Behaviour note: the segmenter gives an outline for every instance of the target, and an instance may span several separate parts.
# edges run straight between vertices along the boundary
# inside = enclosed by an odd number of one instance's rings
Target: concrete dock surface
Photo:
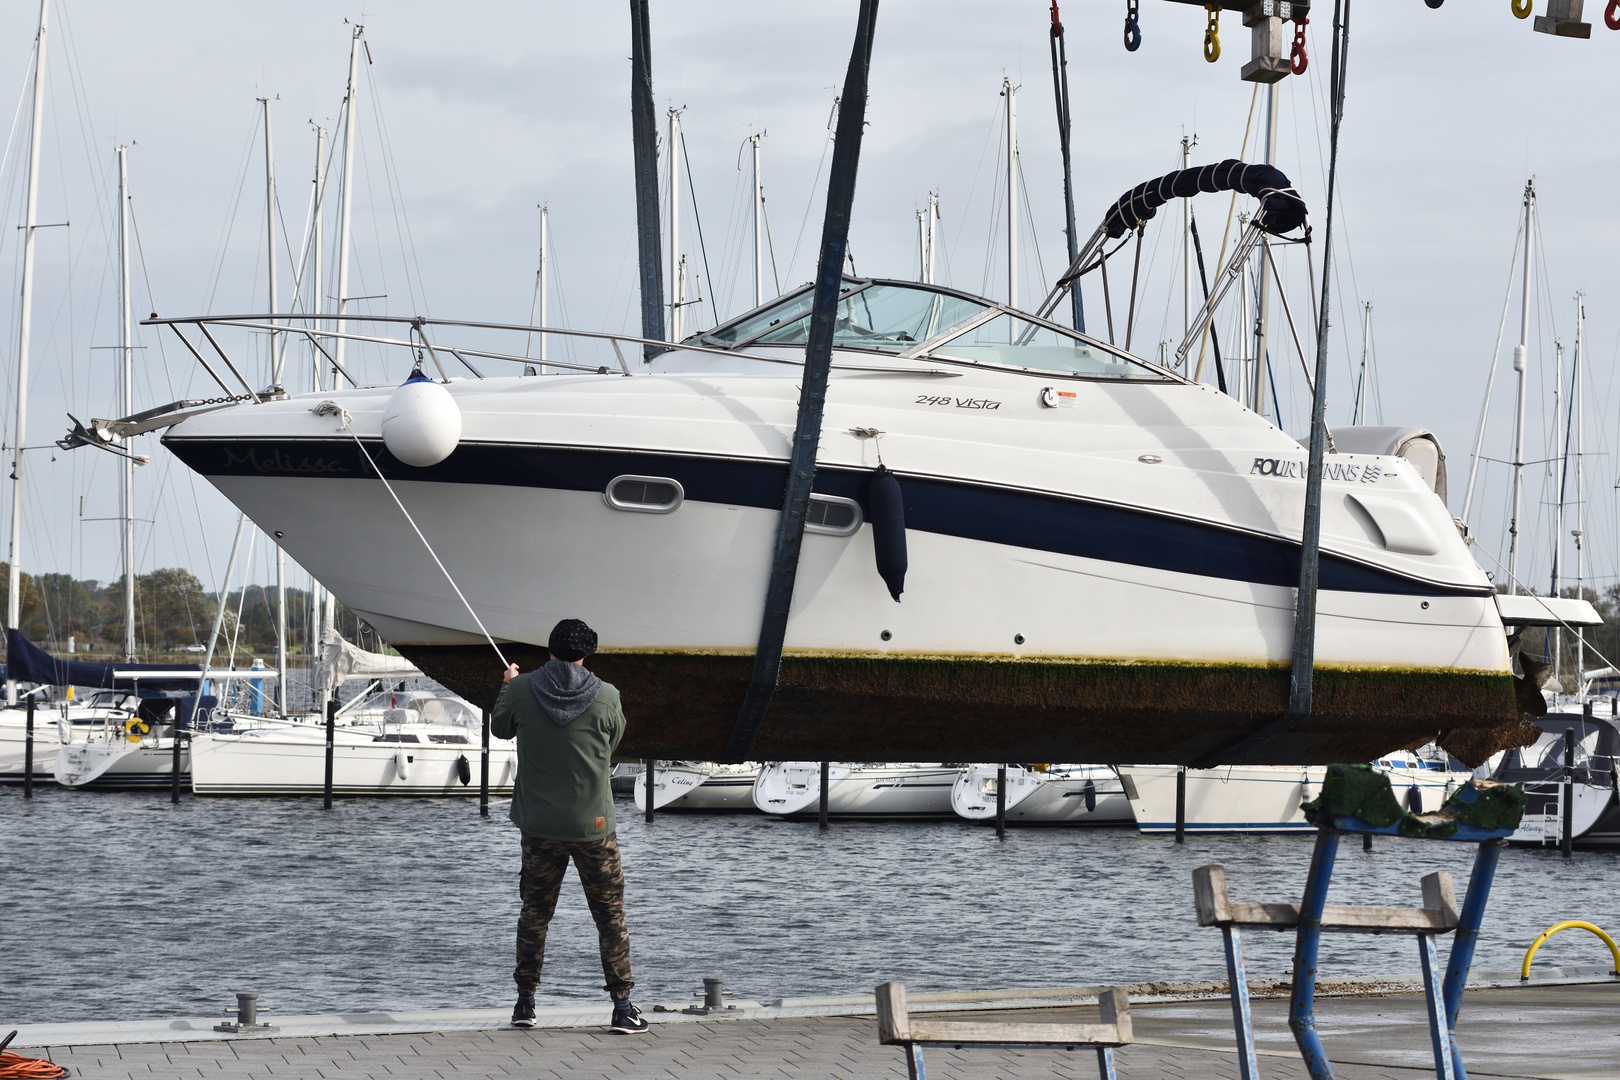
[[[742,1001],[722,1019],[650,1011],[651,1032],[629,1037],[606,1031],[606,1006],[542,1010],[542,1027],[513,1030],[494,1009],[463,1013],[389,1014],[387,1023],[366,1021],[386,1014],[350,1014],[347,1019],[360,1034],[303,1035],[289,1016],[284,1035],[223,1037],[180,1021],[167,1024],[178,1038],[159,1042],[150,1024],[113,1025],[129,1033],[124,1041],[79,1042],[95,1025],[58,1025],[27,1028],[10,1049],[53,1060],[83,1078],[224,1077],[312,1077],[361,1080],[496,1077],[569,1078],[799,1077],[844,1080],[906,1076],[900,1050],[879,1045],[871,1009],[850,1003],[798,1004],[791,998],[775,1008]],[[1457,1032],[1472,1077],[1620,1079],[1620,980],[1477,988],[1466,993]],[[1317,1020],[1338,1076],[1347,1080],[1435,1075],[1422,997],[1398,991],[1319,998]],[[1238,1074],[1230,1007],[1224,996],[1191,1000],[1133,1002],[1134,1043],[1117,1051],[1120,1077],[1237,1078]],[[1096,1057],[1087,1051],[930,1049],[925,1054],[930,1077],[1096,1077]],[[1287,1024],[1287,999],[1273,995],[1254,1001],[1261,1074],[1269,1080],[1306,1076]],[[1048,1022],[1096,1021],[1095,1006],[1029,1007],[1029,994],[1007,998],[1005,1007],[966,1009],[968,995],[936,995],[954,1019]],[[35,1033],[69,1035],[75,1041],[43,1046]]]

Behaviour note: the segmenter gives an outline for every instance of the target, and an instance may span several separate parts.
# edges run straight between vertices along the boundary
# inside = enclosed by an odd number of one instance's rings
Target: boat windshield
[[[875,284],[847,292],[840,298],[834,329],[833,347],[868,349],[899,353],[905,351],[989,309],[986,304],[940,292],[891,284]],[[717,342],[763,344],[807,344],[814,290],[807,289],[770,308],[712,332],[708,337]]]
[[[1003,313],[930,350],[929,356],[1018,368],[1070,373],[1085,376],[1125,380],[1161,380],[1166,377],[1158,371],[1059,331],[1006,313]]]
[[[989,302],[907,283],[887,281],[863,282],[847,279],[838,305],[833,343],[836,348],[869,350],[997,366],[1005,368],[1117,380],[1160,381],[1170,378],[1165,373],[1069,332],[1003,311]],[[814,290],[808,286],[774,304],[703,335],[712,345],[805,345],[808,341]]]

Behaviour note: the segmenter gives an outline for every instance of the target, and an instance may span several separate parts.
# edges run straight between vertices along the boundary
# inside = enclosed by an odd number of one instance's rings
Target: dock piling
[[[1573,790],[1575,733],[1572,725],[1564,730],[1564,763],[1561,792],[1562,814],[1560,848],[1564,858],[1572,858],[1573,830]],[[1590,703],[1585,709],[1590,716]]]
[[[1005,763],[998,765],[997,776],[996,809],[996,832],[998,840],[1005,840],[1005,825],[1006,797],[1005,790],[1007,770]]]
[[[326,702],[326,724],[323,809],[331,810],[333,805],[334,748],[335,719],[337,708],[337,700],[333,698]]]
[[[645,821],[650,825],[654,820],[654,776],[656,764],[655,759],[646,759],[644,776],[645,782]]]
[[[1185,844],[1186,794],[1186,766],[1178,766],[1176,777],[1176,807],[1175,844]]]
[[[818,820],[820,829],[824,831],[829,828],[828,795],[829,791],[829,761],[822,761],[820,772],[820,790]]]
[[[180,801],[182,750],[182,702],[178,699],[173,699],[174,713],[172,724],[171,794],[171,805],[178,805]]]
[[[489,710],[482,710],[482,734],[480,768],[480,815],[486,819],[489,815],[489,778],[490,756],[490,726],[491,718]]]
[[[24,797],[30,800],[33,796],[34,732],[35,714],[35,698],[31,692],[26,698],[26,722],[24,776]]]

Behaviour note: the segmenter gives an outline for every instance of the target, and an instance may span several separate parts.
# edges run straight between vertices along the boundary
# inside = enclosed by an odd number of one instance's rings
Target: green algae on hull
[[[1290,674],[1282,665],[973,659],[950,657],[788,655],[783,661],[778,691],[751,756],[763,760],[934,760],[1181,764],[1222,748],[1284,713]],[[1240,763],[1313,764],[1363,760],[1436,739],[1464,761],[1476,765],[1498,749],[1523,743],[1525,734],[1507,672],[1319,668],[1312,716],[1247,755]],[[753,669],[752,655],[661,653],[598,653],[588,664],[622,693],[629,725],[619,753],[633,758],[718,760],[722,755]],[[429,676],[483,708],[492,707],[501,675],[486,646],[397,646]],[[526,671],[548,658],[544,648],[520,643],[502,647]]]

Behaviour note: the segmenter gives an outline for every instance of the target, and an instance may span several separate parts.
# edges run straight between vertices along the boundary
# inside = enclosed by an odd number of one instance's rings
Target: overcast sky
[[[1614,379],[1620,336],[1614,104],[1620,97],[1620,34],[1606,29],[1594,3],[1592,40],[1551,39],[1511,16],[1506,2],[1356,4],[1343,143],[1329,418],[1347,423],[1360,351],[1360,303],[1372,302],[1378,393],[1371,419],[1435,429],[1449,454],[1453,513],[1458,513],[1503,305],[1526,178],[1534,175],[1541,202],[1526,458],[1550,456],[1553,341],[1573,346],[1574,292],[1587,292],[1589,565],[1600,585],[1616,578]],[[336,129],[351,37],[341,9],[327,4],[118,3],[65,0],[54,3],[40,192],[39,233],[28,447],[63,434],[67,415],[117,415],[114,145],[126,144],[137,227],[135,315],[262,310],[265,306],[263,150],[257,98],[271,97],[281,217],[296,249],[309,207],[316,123]],[[539,204],[550,206],[553,243],[552,321],[583,329],[636,328],[627,4],[497,3],[451,5],[379,1],[362,15],[369,52],[360,88],[352,296],[387,294],[364,303],[374,312],[527,322],[534,283]],[[940,281],[1001,299],[1007,290],[998,160],[1004,76],[1018,85],[1019,145],[1029,211],[1021,246],[1021,301],[1030,306],[1063,261],[1062,202],[1044,2],[885,0],[879,20],[851,248],[861,274],[916,276],[916,212],[931,190],[941,195]],[[680,106],[709,270],[703,271],[692,202],[682,199],[682,242],[709,302],[689,316],[701,325],[748,307],[752,277],[744,139],[760,131],[776,280],[785,288],[808,279],[819,237],[830,110],[848,60],[856,3],[652,3],[653,75],[658,110]],[[1248,55],[1247,30],[1228,12],[1219,63],[1202,60],[1203,9],[1159,0],[1143,2],[1143,48],[1131,55],[1121,46],[1122,2],[1067,4],[1078,211],[1083,234],[1125,188],[1176,166],[1182,134],[1197,134],[1196,163],[1239,156],[1254,88],[1237,76]],[[23,567],[106,579],[118,574],[116,460],[105,453],[30,451]],[[222,571],[235,510],[148,440],[154,463],[138,470],[139,570],[187,565],[211,588]],[[15,108],[0,174],[0,280],[13,299],[0,310],[5,440],[12,440],[29,65],[37,6],[17,2],[0,9],[0,82]],[[1278,161],[1322,222],[1328,5],[1311,28],[1310,72],[1281,84]],[[1148,231],[1133,349],[1151,357],[1181,326],[1178,214]],[[136,409],[208,390],[175,341],[138,330]],[[1528,470],[1525,577],[1544,588],[1552,534],[1547,465]],[[1484,466],[1472,518],[1484,549],[1505,559],[1506,470]],[[1509,457],[1516,304],[1510,314],[1484,456]],[[1307,405],[1291,340],[1272,330],[1283,427],[1302,435]],[[1196,206],[1209,259],[1227,219],[1228,199],[1206,195]],[[1288,252],[1288,295],[1302,325],[1310,305],[1302,255]],[[1099,332],[1102,297],[1090,283],[1086,302]],[[251,575],[270,575],[261,539]],[[280,271],[285,299],[295,268],[284,254]],[[375,365],[367,373],[380,381],[404,374]]]

